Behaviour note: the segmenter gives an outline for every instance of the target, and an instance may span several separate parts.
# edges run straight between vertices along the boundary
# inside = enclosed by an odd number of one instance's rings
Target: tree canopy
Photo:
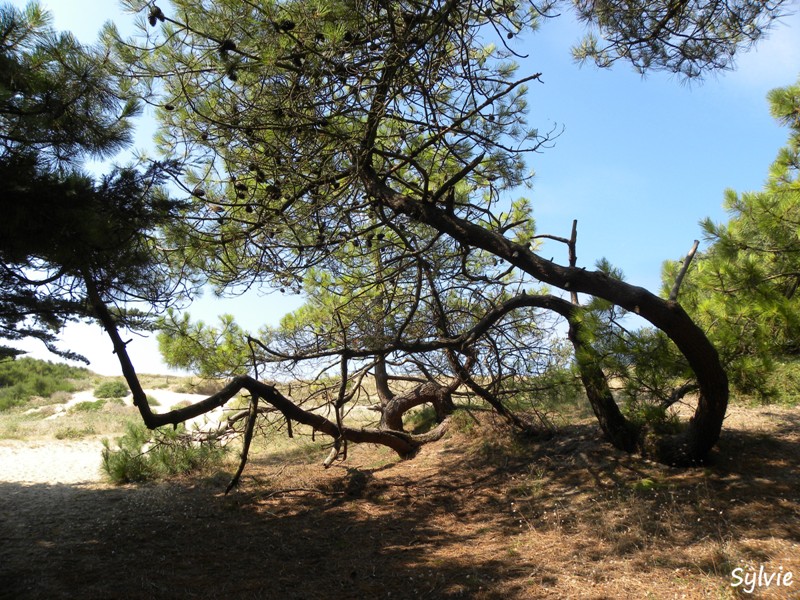
[[[170,286],[165,268],[158,265],[147,237],[175,206],[157,189],[173,165],[165,162],[145,169],[119,168],[98,181],[79,170],[85,159],[111,156],[131,141],[131,117],[138,113],[138,103],[113,76],[109,54],[82,46],[69,34],[57,34],[51,29],[49,16],[36,4],[30,4],[23,12],[8,6],[0,7],[0,166],[2,221],[0,225],[0,337],[10,341],[31,338],[41,340],[52,351],[67,358],[82,359],[73,352],[56,347],[57,332],[66,321],[93,315],[86,301],[84,279],[90,278],[107,303],[114,304],[130,300],[163,301],[163,290]],[[120,303],[118,315],[121,324],[141,324],[141,313],[125,311]],[[4,346],[0,353],[13,356],[20,351]]]
[[[244,457],[264,400],[287,420],[301,422],[335,439],[327,464],[345,452],[347,441],[383,443],[405,457],[444,429],[420,437],[403,431],[402,413],[423,402],[432,404],[444,426],[454,395],[468,390],[520,427],[536,427],[509,407],[509,399],[537,398],[539,376],[554,364],[563,368],[563,352],[552,352],[553,322],[566,320],[577,370],[604,434],[619,448],[640,451],[674,465],[701,461],[717,440],[728,403],[728,382],[714,346],[673,297],[664,299],[622,280],[609,266],[590,271],[575,265],[576,226],[568,237],[537,232],[529,200],[517,194],[531,178],[526,158],[550,142],[555,132],[540,131],[528,122],[527,91],[540,75],[517,76],[516,39],[556,14],[556,4],[486,0],[401,2],[334,0],[201,3],[176,0],[169,7],[130,1],[127,6],[138,15],[142,36],[123,41],[111,25],[102,34],[108,52],[80,48],[67,36],[54,36],[33,6],[26,17],[8,10],[3,66],[9,92],[4,95],[9,214],[15,215],[3,248],[10,337],[22,322],[55,327],[72,315],[94,315],[107,330],[144,421],[150,427],[175,424],[219,406],[243,389],[252,395],[245,434]],[[738,48],[751,44],[780,12],[782,4],[701,1],[628,4],[576,3],[577,14],[595,28],[574,53],[606,66],[624,59],[641,71],[665,69],[692,79],[710,69],[727,67]],[[152,413],[117,327],[132,322],[123,302],[141,299],[147,308],[176,297],[175,286],[195,284],[201,277],[223,294],[261,286],[307,295],[308,303],[276,328],[249,335],[227,316],[216,330],[170,312],[162,322],[162,344],[170,360],[215,374],[242,372],[218,393],[194,405],[161,414]],[[656,337],[679,353],[699,395],[694,417],[677,431],[654,431],[622,414],[603,370],[602,311],[636,312],[660,331]],[[69,165],[84,155],[108,153],[125,142],[136,99],[155,106],[161,125],[157,141],[167,160],[144,170],[122,169],[95,183]],[[289,398],[259,376],[271,364],[284,373],[300,363],[330,374],[320,395],[334,411],[331,420]],[[375,380],[382,418],[377,429],[352,428],[344,422],[347,406],[360,396],[366,376]],[[567,264],[545,259],[536,252],[542,237],[564,242]],[[159,186],[168,176],[181,202],[170,201]],[[39,66],[32,60],[49,52],[53,58]],[[582,306],[578,293],[595,298]],[[36,193],[44,200],[23,203]]]
[[[131,12],[139,12],[142,37],[122,41],[111,26],[104,35],[115,48],[119,76],[156,109],[162,125],[157,139],[165,156],[182,157],[182,174],[176,181],[188,199],[181,219],[170,224],[166,239],[180,260],[201,272],[221,292],[261,285],[308,296],[308,305],[285,318],[280,329],[247,336],[254,375],[270,363],[286,366],[312,361],[339,372],[327,398],[336,408],[336,423],[319,421],[294,406],[273,387],[243,376],[209,401],[159,417],[142,410],[148,425],[175,422],[216,405],[242,387],[261,399],[341,440],[356,439],[342,424],[340,409],[353,399],[365,372],[376,378],[384,416],[394,400],[408,393],[389,387],[391,378],[416,378],[418,397],[425,390],[447,396],[464,386],[507,415],[503,395],[516,393],[546,363],[547,313],[567,320],[586,392],[605,433],[620,447],[639,449],[671,463],[700,461],[717,440],[727,404],[727,378],[707,337],[673,299],[664,300],[615,276],[612,270],[587,271],[574,265],[575,239],[537,233],[527,199],[508,200],[530,179],[525,157],[549,142],[554,132],[541,132],[528,123],[526,96],[539,75],[516,78],[516,39],[555,14],[555,4],[477,0],[470,2],[242,2],[226,0],[212,4],[177,0],[168,7],[128,2]],[[578,15],[595,28],[575,53],[605,66],[623,59],[639,70],[666,69],[692,78],[712,68],[726,68],[737,50],[752,43],[781,9],[781,4],[690,2],[623,5],[577,2]],[[694,418],[680,434],[657,439],[620,413],[600,366],[586,307],[578,305],[578,292],[646,318],[682,353],[701,393]],[[222,356],[198,343],[187,353],[187,340],[211,339],[238,330],[230,319],[217,331],[174,316],[164,322],[163,346],[176,362],[212,365]],[[539,237],[557,238],[569,251],[569,264],[561,265],[536,254]],[[236,367],[248,354],[223,352],[225,368]],[[552,294],[542,284],[570,292],[570,300]]]

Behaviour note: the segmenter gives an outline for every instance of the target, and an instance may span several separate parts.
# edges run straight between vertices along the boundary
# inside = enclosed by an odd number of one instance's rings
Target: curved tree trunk
[[[445,386],[436,382],[428,382],[417,386],[405,393],[395,396],[388,402],[382,405],[382,413],[380,428],[396,431],[404,431],[403,424],[403,415],[414,407],[429,403],[433,406],[436,414],[437,422],[441,423],[454,409],[452,398],[452,392],[449,386]]]
[[[639,447],[639,430],[630,423],[621,412],[614,398],[607,379],[593,353],[581,342],[578,322],[574,319],[569,319],[569,331],[568,335],[575,351],[576,361],[579,372],[587,397],[601,429],[614,446],[628,452],[636,451]]]
[[[570,292],[583,293],[607,300],[644,318],[667,335],[685,357],[696,376],[700,393],[697,408],[685,431],[680,434],[649,440],[642,448],[648,455],[667,464],[686,465],[703,461],[719,437],[728,402],[728,380],[716,350],[706,336],[677,302],[662,299],[643,288],[612,278],[601,272],[563,266],[542,258],[530,250],[528,246],[514,242],[501,234],[468,221],[431,203],[417,201],[394,191],[367,165],[362,170],[363,180],[367,191],[398,213],[404,214],[441,232],[464,244],[485,250],[507,261],[540,281]]]
[[[231,380],[223,389],[207,398],[189,406],[159,414],[153,413],[126,349],[126,344],[120,336],[114,319],[98,292],[97,288],[89,273],[83,273],[90,302],[96,316],[104,327],[112,342],[120,364],[123,375],[132,393],[133,401],[147,427],[153,429],[169,425],[175,426],[188,420],[207,413],[216,408],[222,406],[243,389],[281,412],[286,418],[308,426],[331,437],[338,442],[343,440],[358,443],[372,443],[387,446],[404,458],[413,456],[422,444],[438,439],[445,431],[445,426],[421,436],[416,436],[399,431],[348,427],[339,425],[317,413],[304,410],[272,386],[248,376],[238,376]]]
[[[387,415],[391,410],[391,405],[395,395],[392,391],[389,385],[389,378],[384,355],[378,355],[374,367],[374,375],[377,395],[380,403],[381,417],[380,427],[384,429],[394,429],[401,431],[402,427],[393,427],[386,424]]]

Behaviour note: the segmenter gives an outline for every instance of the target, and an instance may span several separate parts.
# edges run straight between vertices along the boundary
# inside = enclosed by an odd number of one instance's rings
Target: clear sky
[[[545,22],[539,32],[515,38],[516,50],[528,56],[521,61],[521,73],[541,72],[543,84],[532,83],[529,96],[529,122],[544,132],[554,126],[565,129],[552,148],[532,157],[530,166],[537,172],[533,189],[523,193],[532,200],[539,232],[568,236],[573,218],[578,220],[578,265],[590,268],[603,256],[622,269],[628,281],[658,291],[662,260],[681,258],[701,234],[698,222],[708,215],[716,221],[727,220],[721,205],[724,189],[757,190],[762,187],[769,166],[788,134],[770,118],[766,96],[768,90],[797,82],[800,68],[800,2],[791,7],[795,14],[781,20],[756,48],[738,58],[736,71],[707,76],[705,82],[688,85],[670,75],[655,73],[643,78],[622,62],[608,71],[575,64],[570,57],[569,46],[581,37],[583,29],[566,16]],[[73,31],[84,43],[91,43],[105,20],[114,20],[123,31],[134,18],[121,12],[115,3],[92,0],[46,0],[41,3],[54,14],[56,28]],[[233,313],[242,325],[253,330],[263,323],[277,323],[280,316],[299,302],[298,298],[253,294],[248,297],[222,301],[207,297],[189,309],[193,316],[209,321],[221,312]],[[92,370],[106,374],[120,373],[107,338],[97,326],[68,327],[63,344],[90,357]],[[153,340],[135,338],[128,348],[139,372],[165,372]],[[545,248],[542,254],[566,262],[566,250],[557,246]],[[138,147],[147,146],[151,130],[144,127],[137,140]],[[37,349],[31,356],[53,358]],[[12,5],[23,6],[25,2],[13,0]]]

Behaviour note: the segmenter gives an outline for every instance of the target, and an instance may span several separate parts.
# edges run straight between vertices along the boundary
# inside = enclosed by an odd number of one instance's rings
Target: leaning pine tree
[[[94,295],[95,308],[109,331],[143,417],[149,426],[180,422],[224,402],[243,387],[253,395],[246,434],[250,439],[261,398],[295,421],[334,437],[336,451],[346,441],[383,443],[409,455],[420,442],[395,426],[367,430],[348,428],[341,415],[353,396],[354,380],[368,369],[381,380],[384,367],[397,374],[400,362],[445,388],[465,386],[505,412],[501,397],[516,374],[503,372],[513,354],[523,380],[525,358],[534,365],[542,329],[524,327],[522,315],[556,314],[568,320],[583,383],[603,431],[614,444],[675,465],[701,461],[718,439],[728,400],[727,378],[712,344],[674,299],[664,299],[603,272],[559,264],[538,256],[527,201],[503,211],[503,196],[527,181],[525,157],[549,140],[525,122],[527,88],[539,75],[516,78],[513,44],[553,10],[552,4],[501,1],[350,2],[246,2],[223,0],[212,5],[180,1],[170,8],[147,5],[144,38],[122,41],[109,29],[122,69],[139,80],[145,100],[159,106],[161,151],[186,158],[180,183],[190,203],[180,220],[170,225],[167,242],[222,291],[244,285],[294,290],[312,285],[317,314],[306,313],[288,337],[250,338],[254,360],[332,359],[340,366],[334,419],[306,411],[273,387],[246,375],[234,379],[222,392],[194,406],[161,415],[151,413],[110,314],[104,314],[101,297]],[[642,70],[662,68],[693,78],[709,68],[726,67],[739,45],[755,41],[778,7],[742,2],[663,2],[626,6],[580,2],[579,15],[598,29],[599,37],[589,37],[575,53],[605,65],[624,58]],[[575,294],[587,294],[642,316],[663,332],[681,352],[695,375],[700,396],[694,416],[679,434],[655,435],[625,418],[615,402],[591,341],[585,310],[574,301],[539,291],[539,282]],[[368,319],[373,326],[368,336],[358,319]],[[566,243],[574,251],[574,234]]]

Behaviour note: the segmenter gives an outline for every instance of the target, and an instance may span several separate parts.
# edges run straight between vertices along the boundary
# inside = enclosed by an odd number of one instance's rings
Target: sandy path
[[[98,440],[66,441],[49,440],[45,442],[29,442],[7,441],[0,442],[0,482],[65,484],[94,483],[102,480],[100,468],[102,443]]]
[[[0,441],[0,482],[35,484],[59,484],[98,483],[103,481],[101,470],[101,456],[102,444],[99,438],[74,441],[48,440],[27,441],[7,440]],[[160,405],[153,410],[163,413],[181,401],[193,403],[206,397],[199,395],[173,392],[166,390],[144,390],[147,394],[156,398]],[[62,416],[76,403],[95,400],[92,389],[75,393],[69,402],[57,406],[57,412],[48,419],[56,419]],[[190,428],[195,424],[200,427],[206,426],[206,422],[216,423],[222,413],[220,409],[210,414],[198,417],[187,424]],[[130,405],[132,397],[128,396],[125,400]]]

